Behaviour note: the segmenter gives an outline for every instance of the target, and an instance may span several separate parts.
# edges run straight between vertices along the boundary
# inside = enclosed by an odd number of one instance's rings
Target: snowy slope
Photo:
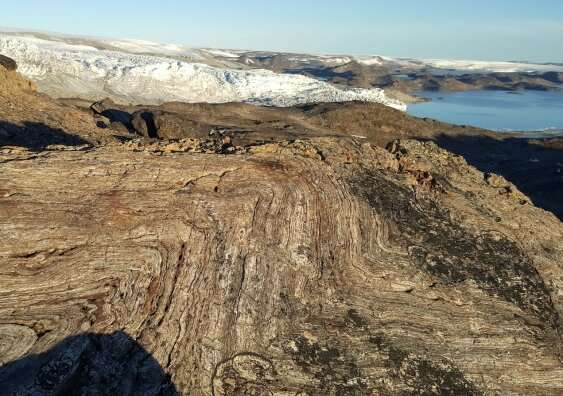
[[[199,51],[185,46],[174,44],[164,44],[143,40],[122,39],[124,40],[99,40],[100,43],[107,44],[110,48],[136,54],[147,54],[154,55],[175,56],[188,58],[191,60],[201,60],[205,59],[199,52]]]
[[[0,33],[0,53],[13,58],[18,62],[20,72],[36,82],[43,91],[59,97],[79,97],[92,100],[104,97],[111,97],[118,100],[148,104],[169,101],[200,102],[247,102],[259,104],[282,106],[321,102],[366,101],[381,103],[404,111],[407,107],[401,102],[387,98],[381,89],[364,89],[342,90],[327,83],[303,76],[279,74],[263,70],[234,70],[217,68],[200,63],[192,63],[164,56],[173,53],[182,53],[185,48],[172,46],[162,47],[162,56],[145,55],[141,54],[158,50],[153,43],[134,41],[110,41],[106,43],[116,50],[101,49],[96,45],[73,44],[63,40],[39,38],[34,36],[18,34]]]
[[[460,70],[474,72],[496,72],[500,73],[521,72],[525,73],[554,71],[557,72],[563,72],[563,66],[550,64],[539,64],[512,62],[464,60],[452,60],[430,59],[428,60],[423,60],[424,63],[435,68]]]

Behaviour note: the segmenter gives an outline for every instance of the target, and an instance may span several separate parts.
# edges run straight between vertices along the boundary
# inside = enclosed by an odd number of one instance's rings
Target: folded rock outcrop
[[[447,152],[431,142],[397,140],[386,149],[343,134],[243,145],[229,152],[205,150],[206,141],[195,137],[176,142],[140,139],[125,143],[110,131],[96,127],[93,116],[69,107],[65,114],[87,114],[72,125],[61,114],[60,129],[88,143],[85,147],[64,143],[43,149],[0,145],[0,373],[0,388],[9,394],[362,395],[429,394],[454,395],[515,394],[557,394],[563,392],[560,317],[563,307],[563,224],[552,214],[536,208],[516,186],[471,167],[462,157]],[[62,104],[49,104],[46,98],[33,96],[34,106],[49,106],[57,118]]]

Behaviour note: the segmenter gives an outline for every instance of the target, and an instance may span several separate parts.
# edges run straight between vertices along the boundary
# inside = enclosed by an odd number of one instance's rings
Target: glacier
[[[193,61],[196,57],[193,51],[171,46],[163,48],[162,55],[144,54],[144,49],[157,50],[151,43],[136,41],[109,41],[106,48],[89,44],[87,40],[82,43],[70,43],[60,39],[39,37],[14,33],[0,33],[0,53],[15,59],[18,63],[20,72],[37,84],[40,90],[56,97],[72,97],[93,100],[108,97],[121,102],[151,104],[158,104],[171,101],[220,103],[231,102],[242,102],[264,105],[285,107],[311,103],[361,101],[380,103],[402,111],[406,111],[406,105],[400,101],[389,98],[382,89],[340,89],[328,83],[304,76],[289,74],[280,74],[261,69],[241,70],[217,67]],[[174,57],[165,56],[167,52],[173,53]]]

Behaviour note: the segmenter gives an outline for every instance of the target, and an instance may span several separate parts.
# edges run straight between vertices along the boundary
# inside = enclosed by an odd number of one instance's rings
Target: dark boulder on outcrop
[[[158,132],[158,127],[157,120],[159,113],[155,113],[150,111],[141,110],[133,113],[131,122],[132,126],[136,133],[144,137],[157,138],[159,137]]]
[[[104,99],[104,100],[93,103],[90,107],[90,109],[98,120],[98,126],[103,128],[107,126],[108,122],[111,128],[119,132],[133,133],[134,129],[131,124],[131,114],[126,111],[120,109],[118,105],[108,98]]]
[[[134,132],[141,136],[150,138],[163,139],[200,138],[206,138],[209,131],[200,129],[196,123],[188,117],[178,113],[152,109],[140,109],[131,114],[131,125]]]
[[[93,103],[90,108],[94,114],[99,116],[103,116],[107,118],[112,122],[119,122],[128,125],[131,123],[131,115],[127,112],[120,109],[119,106],[110,99],[105,99],[98,102]]]
[[[16,61],[11,58],[8,57],[0,54],[0,66],[2,66],[8,70],[15,71],[13,70],[17,70],[17,65]]]

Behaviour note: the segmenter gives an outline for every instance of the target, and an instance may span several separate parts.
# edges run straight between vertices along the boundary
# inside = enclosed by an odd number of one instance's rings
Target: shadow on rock
[[[5,146],[15,146],[24,147],[33,150],[40,151],[45,149],[51,145],[80,146],[85,145],[89,145],[90,143],[78,136],[69,134],[61,129],[52,128],[42,123],[30,122],[25,122],[21,125],[18,125],[0,120],[0,147]]]
[[[531,199],[536,206],[552,212],[561,220],[563,220],[563,139],[535,139],[511,138],[499,140],[484,136],[453,136],[441,135],[435,140],[438,145],[447,150],[463,156],[469,163],[485,173],[494,173],[502,176],[511,182]]]
[[[67,338],[47,352],[41,354],[28,356],[0,367],[0,393],[8,395],[16,394],[27,395],[145,395],[174,396],[179,394],[170,378],[163,370],[157,361],[134,340],[122,331],[109,335],[105,335],[89,333]]]

